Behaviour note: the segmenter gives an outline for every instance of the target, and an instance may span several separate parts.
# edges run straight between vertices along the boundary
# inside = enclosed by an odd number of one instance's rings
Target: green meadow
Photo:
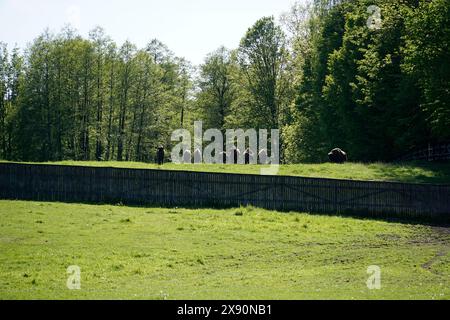
[[[450,234],[448,228],[342,217],[321,216],[295,212],[283,213],[248,207],[223,210],[203,209],[195,210],[176,208],[172,209],[14,201],[0,201],[0,299],[333,299],[450,299]],[[66,284],[69,276],[67,268],[74,265],[81,269],[81,289],[69,290]],[[375,265],[381,269],[381,288],[370,290],[366,284],[369,278],[368,267]]]

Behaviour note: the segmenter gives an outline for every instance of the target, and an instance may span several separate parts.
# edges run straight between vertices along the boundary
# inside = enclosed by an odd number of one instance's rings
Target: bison
[[[163,146],[159,146],[157,149],[157,161],[158,165],[163,165],[164,163],[164,157],[165,155],[164,148]]]
[[[239,157],[240,155],[240,151],[236,148],[234,148],[231,152],[231,157],[233,161],[233,164],[237,164],[238,162]]]
[[[253,158],[253,153],[249,148],[245,150],[244,155],[244,163],[246,164],[250,164],[252,162]]]
[[[183,154],[183,163],[191,163],[192,159],[191,151],[187,150],[184,150],[186,151]]]
[[[222,164],[227,164],[227,162],[228,156],[226,152],[222,152],[220,153],[221,159],[218,161],[222,161]]]
[[[196,148],[198,149],[195,149],[194,154],[194,162],[195,164],[199,164],[202,163],[202,154],[200,150],[200,149]]]
[[[346,162],[348,160],[347,153],[342,150],[339,148],[335,148],[328,153],[328,155],[330,162],[335,163],[341,164]]]
[[[258,155],[259,159],[259,163],[265,165],[263,164],[267,164],[268,160],[268,153],[266,149],[261,149]]]

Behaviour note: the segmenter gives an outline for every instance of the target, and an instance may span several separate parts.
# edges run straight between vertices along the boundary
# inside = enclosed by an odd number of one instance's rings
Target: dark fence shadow
[[[156,170],[69,166],[0,163],[0,199],[70,202],[75,203],[101,203],[146,206],[212,208],[224,208],[249,205],[272,210],[309,212],[326,214],[384,219],[397,219],[411,221],[422,221],[441,224],[450,223],[450,185],[415,184],[294,177],[212,173]]]

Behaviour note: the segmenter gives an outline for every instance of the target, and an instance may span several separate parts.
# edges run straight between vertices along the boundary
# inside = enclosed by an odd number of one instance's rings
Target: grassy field
[[[329,163],[319,164],[307,164],[281,165],[279,173],[281,175],[312,177],[342,179],[365,180],[390,181],[420,183],[450,183],[450,163],[440,163],[418,162],[416,163],[394,164],[375,163],[371,164],[351,163],[347,163],[342,165]],[[93,166],[147,169],[183,170],[194,171],[256,174],[259,174],[262,166],[256,165],[212,165],[202,164],[198,165],[190,164],[174,164],[170,163],[160,166],[153,164],[130,162],[100,162],[92,161],[88,162],[78,161],[64,161],[60,162],[50,162],[46,164]]]
[[[0,299],[98,299],[102,298],[113,299],[450,299],[450,229],[425,226],[338,217],[318,216],[299,213],[279,213],[250,207],[221,210],[205,209],[201,210],[148,208],[12,201],[0,201]],[[369,290],[365,284],[368,278],[367,269],[371,264],[381,267],[381,290]],[[66,286],[69,265],[78,265],[81,269],[81,290],[69,290]]]

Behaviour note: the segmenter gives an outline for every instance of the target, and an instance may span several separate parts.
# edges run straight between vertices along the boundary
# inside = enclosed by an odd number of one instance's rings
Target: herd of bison
[[[243,163],[246,164],[255,163],[264,164],[268,164],[268,154],[267,150],[263,149],[259,152],[256,159],[254,159],[255,155],[253,151],[249,149],[246,149],[243,154]],[[230,152],[220,152],[222,164],[238,164],[241,152],[237,148],[233,148]],[[328,153],[328,157],[330,162],[340,164],[345,163],[348,159],[346,152],[345,152],[339,148],[335,148]],[[202,163],[202,156],[200,150],[196,149],[192,158],[192,153],[188,150],[184,151],[182,162],[185,163],[192,163],[194,157],[194,163]],[[164,164],[165,158],[165,152],[164,147],[161,146],[157,148],[156,157],[156,161],[158,165]]]

